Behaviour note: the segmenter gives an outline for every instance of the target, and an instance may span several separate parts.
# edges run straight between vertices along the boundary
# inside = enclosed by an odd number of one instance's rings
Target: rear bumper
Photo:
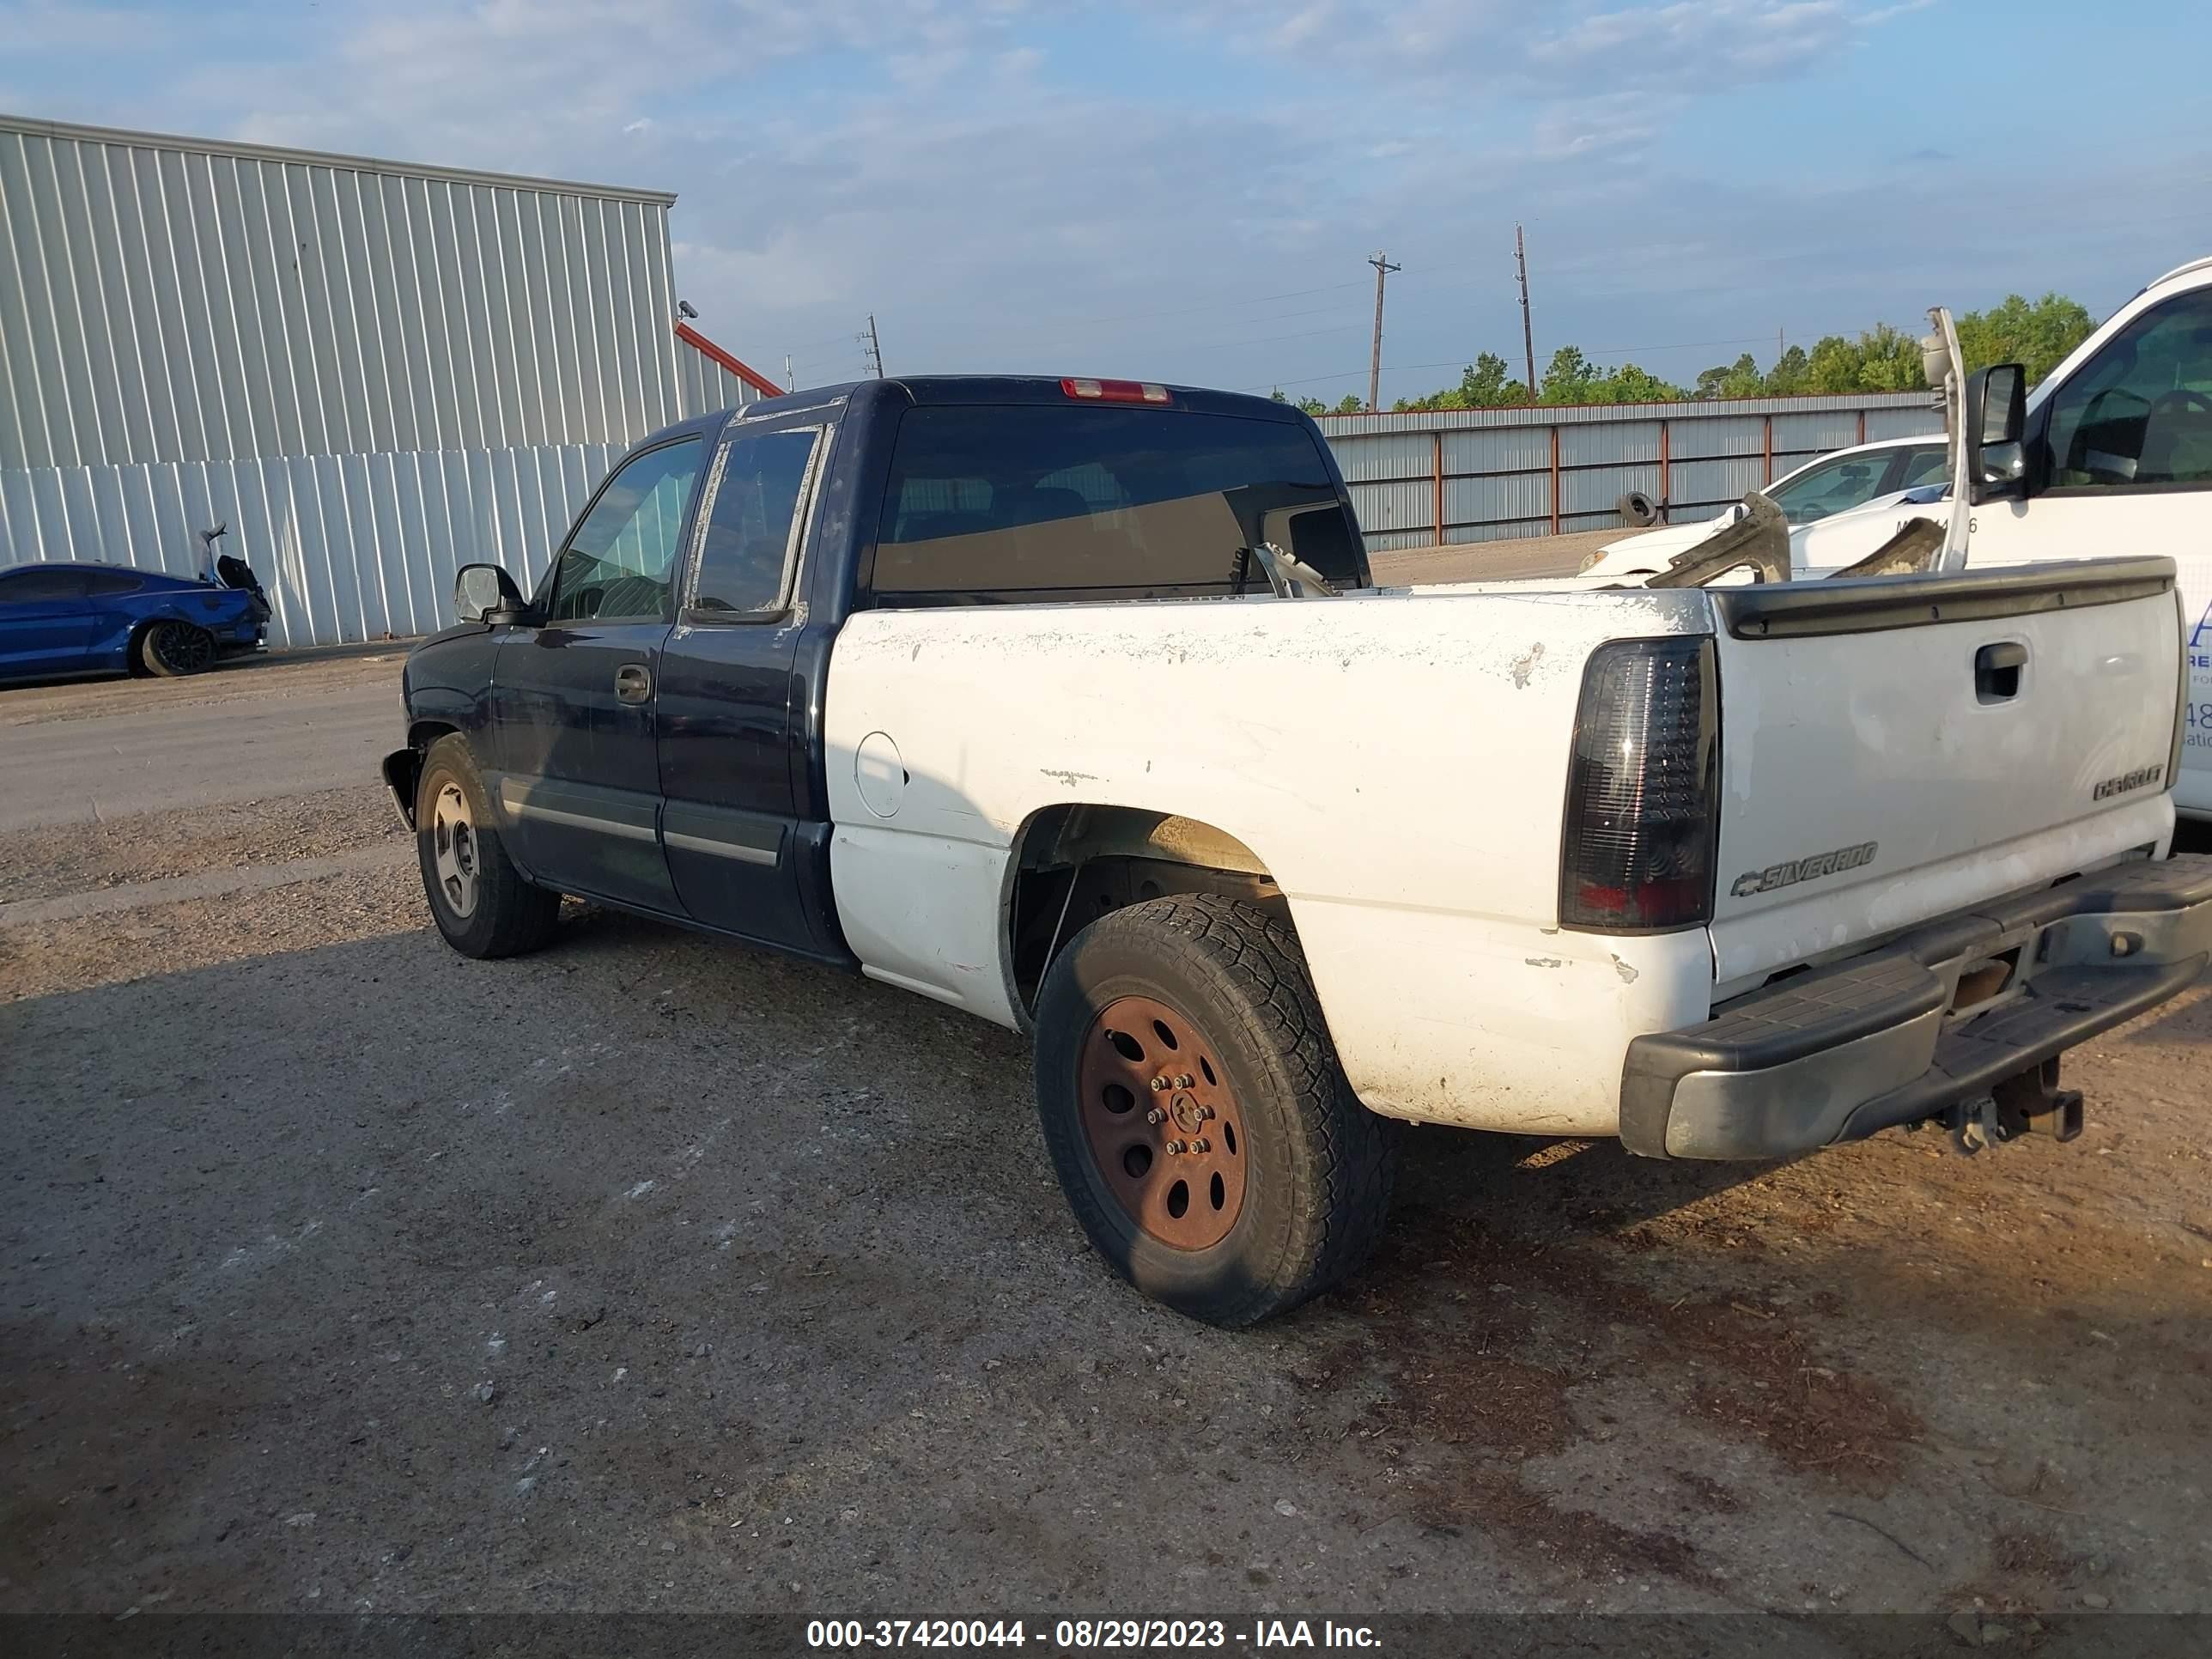
[[[2051,889],[1950,915],[1869,954],[1748,994],[1699,1025],[1635,1038],[1628,1048],[1622,1085],[1621,1139],[1632,1152],[1675,1158],[1752,1159],[1788,1156],[1934,1116],[2160,1003],[2191,982],[2212,960],[2212,856],[2130,863]],[[1961,978],[1972,1006],[1960,1009]]]

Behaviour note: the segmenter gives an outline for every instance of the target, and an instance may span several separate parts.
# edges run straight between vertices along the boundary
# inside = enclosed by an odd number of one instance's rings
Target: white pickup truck
[[[2180,658],[2172,565],[2153,558],[1927,577],[1660,589],[1376,590],[1329,452],[1310,420],[1269,401],[1133,382],[939,378],[807,392],[670,428],[623,459],[525,596],[494,566],[459,573],[459,623],[416,649],[405,671],[407,742],[385,762],[441,931],[463,953],[494,957],[547,944],[564,891],[814,958],[1034,1033],[1042,1136],[1076,1215],[1103,1256],[1140,1288],[1198,1319],[1244,1325],[1291,1306],[1354,1269],[1382,1228],[1399,1139],[1394,1121],[1622,1141],[1653,1158],[1770,1159],[1934,1119],[1970,1140],[2078,1126],[2080,1099],[2057,1085],[2060,1051],[2170,997],[2212,956],[2212,860],[2167,860]]]
[[[2212,257],[2168,271],[2119,308],[2024,399],[2013,429],[1971,434],[1977,447],[2004,448],[2001,466],[1980,468],[1954,560],[1965,568],[2072,560],[2102,553],[2168,556],[2176,562],[2184,603],[2190,680],[2184,707],[2184,744],[2174,793],[2182,816],[2212,821]],[[1913,519],[1946,524],[1954,512],[1948,491],[1929,486],[1791,528],[1790,567],[1800,574],[1825,575],[1863,559]],[[1592,574],[1610,574],[1618,562],[1592,568]]]

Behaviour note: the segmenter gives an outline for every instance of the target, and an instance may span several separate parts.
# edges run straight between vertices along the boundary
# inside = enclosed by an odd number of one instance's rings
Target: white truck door
[[[2027,501],[1992,501],[1976,507],[1969,544],[1970,568],[2087,557],[2161,555],[2173,558],[2179,572],[2190,676],[2177,807],[2195,816],[2212,816],[2212,286],[2203,286],[2154,303],[2130,319],[2046,393],[2030,422],[2030,441],[2045,448],[2045,486]]]

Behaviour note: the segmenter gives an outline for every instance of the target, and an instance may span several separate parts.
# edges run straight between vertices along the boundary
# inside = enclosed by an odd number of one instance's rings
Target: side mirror
[[[463,623],[515,621],[526,609],[524,599],[509,574],[501,567],[487,563],[472,563],[459,568],[455,578],[455,603],[457,614]]]
[[[1968,378],[1965,387],[1964,416],[1968,444],[1970,500],[1975,503],[2022,495],[2026,487],[2025,416],[2025,378],[2023,366],[2014,362],[1981,369]]]

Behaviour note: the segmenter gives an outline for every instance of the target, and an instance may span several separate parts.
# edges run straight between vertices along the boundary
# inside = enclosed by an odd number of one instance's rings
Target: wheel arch
[[[407,746],[384,756],[380,770],[393,796],[394,805],[404,826],[410,831],[415,829],[421,769],[428,748],[445,736],[459,733],[460,727],[453,720],[432,717],[413,720],[409,725]]]
[[[149,678],[150,672],[143,658],[142,647],[145,636],[163,618],[158,616],[134,617],[128,627],[124,643],[125,660],[127,673],[135,678]]]
[[[1001,904],[1001,945],[1014,1011],[1026,1026],[1046,972],[1069,939],[1090,921],[1127,906],[1176,894],[1202,893],[1248,900],[1275,913],[1295,931],[1287,902],[1264,859],[1243,840],[1208,821],[1164,810],[1098,803],[1054,803],[1033,811],[1017,830],[1010,849]]]
[[[124,644],[125,664],[129,673],[135,677],[148,677],[152,672],[143,659],[143,648],[144,640],[155,628],[173,622],[187,626],[198,626],[190,618],[176,614],[173,606],[166,605],[161,609],[134,617],[131,623]]]

